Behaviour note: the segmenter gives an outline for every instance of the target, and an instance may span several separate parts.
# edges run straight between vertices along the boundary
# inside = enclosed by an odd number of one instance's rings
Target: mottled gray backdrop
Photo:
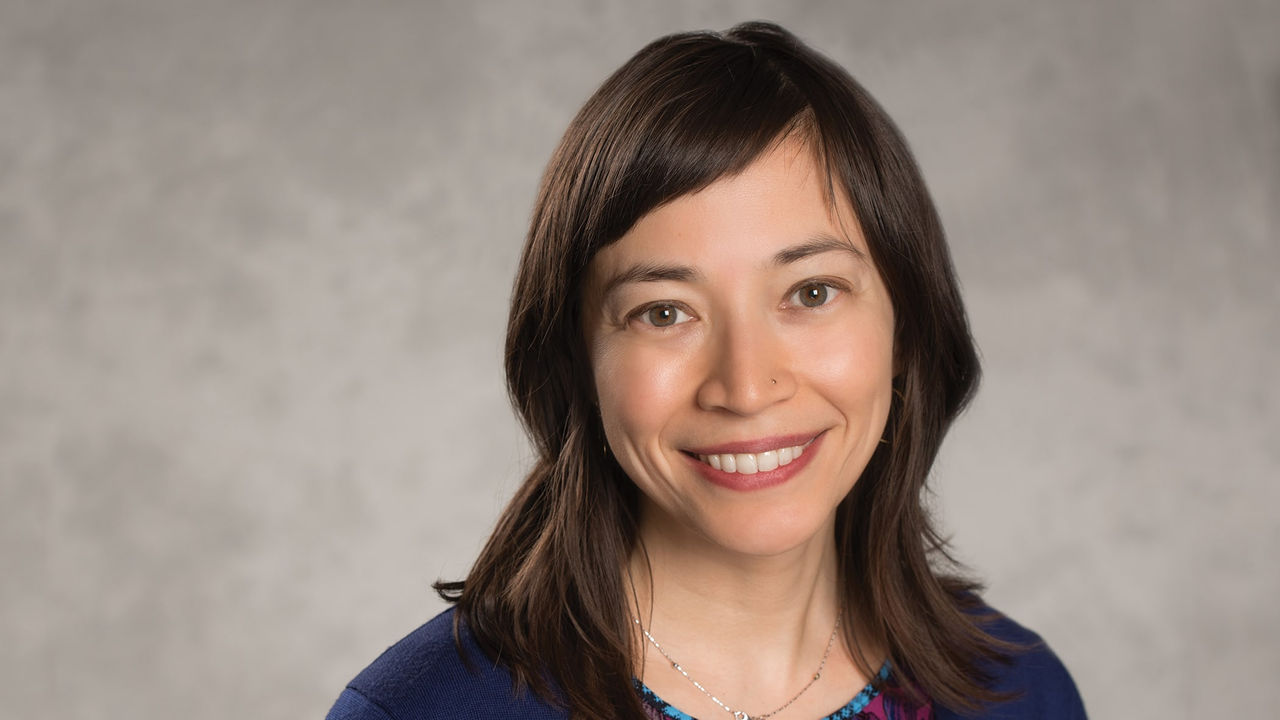
[[[759,18],[776,19],[847,66],[884,103],[912,141],[948,227],[987,372],[980,400],[950,438],[936,473],[937,507],[961,554],[989,583],[991,601],[1043,633],[1071,667],[1096,718],[1262,717],[1275,713],[1280,656],[1280,451],[1280,290],[1280,3],[1258,0],[1028,2],[519,2],[4,0],[0,4],[0,707],[8,718],[320,718],[347,680],[390,643],[440,609],[428,583],[464,573],[529,458],[502,392],[500,354],[506,299],[538,174],[572,113],[611,69],[656,35]]]

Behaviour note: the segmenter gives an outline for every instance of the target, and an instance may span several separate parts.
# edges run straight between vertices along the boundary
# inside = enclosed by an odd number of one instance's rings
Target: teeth
[[[698,455],[698,459],[714,468],[725,472],[749,475],[759,472],[768,472],[789,464],[802,455],[804,446],[800,445],[757,453],[746,453]]]
[[[757,464],[759,472],[767,472],[776,469],[779,465],[779,459],[777,451],[768,451],[757,454]]]

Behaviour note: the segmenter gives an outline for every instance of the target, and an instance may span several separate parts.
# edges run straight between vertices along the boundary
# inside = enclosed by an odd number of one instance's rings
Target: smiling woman
[[[578,113],[547,168],[515,285],[507,341],[508,389],[537,450],[537,461],[465,581],[436,586],[455,606],[387,651],[344,690],[329,718],[778,718],[1083,717],[1083,706],[1066,670],[1036,636],[986,606],[950,561],[922,503],[926,479],[946,431],[975,389],[979,368],[941,227],[907,146],[887,116],[845,72],[777,26],[754,22],[720,33],[683,33],[654,41],[613,74]]]
[[[738,174],[671,201],[642,217],[622,238],[601,250],[589,265],[583,313],[587,346],[605,437],[622,470],[640,489],[638,539],[653,557],[727,553],[748,556],[821,556],[834,536],[835,511],[878,446],[892,402],[894,310],[855,223],[846,198],[829,204],[819,161],[803,138],[786,138]],[[671,578],[707,577],[726,565],[727,557],[701,570]],[[656,267],[663,271],[637,273],[632,269]],[[635,572],[644,588],[650,574]],[[661,564],[653,572],[664,575],[671,569]]]

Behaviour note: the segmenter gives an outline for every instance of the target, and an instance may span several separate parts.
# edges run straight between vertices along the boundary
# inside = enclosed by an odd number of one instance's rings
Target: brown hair
[[[926,479],[947,428],[975,391],[980,370],[939,219],[906,142],[883,110],[844,70],[776,25],[749,22],[722,33],[701,32],[672,35],[649,44],[606,80],[575,117],[546,168],[514,287],[506,345],[508,391],[537,452],[536,464],[506,509],[465,582],[436,584],[485,652],[542,695],[586,717],[643,718],[631,680],[635,651],[623,570],[636,542],[637,489],[604,450],[581,323],[581,292],[589,260],[655,207],[743,170],[786,133],[803,136],[827,168],[830,193],[847,192],[895,310],[895,398],[883,443],[837,511],[836,529],[847,641],[852,648],[867,640],[888,649],[904,687],[914,686],[943,705],[964,710],[993,699],[981,668],[1008,648],[982,632],[968,607],[977,603],[973,584],[959,578],[922,501]]]

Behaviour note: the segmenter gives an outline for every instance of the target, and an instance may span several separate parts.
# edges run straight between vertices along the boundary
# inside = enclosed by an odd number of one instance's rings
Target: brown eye
[[[800,304],[806,307],[817,307],[827,303],[830,295],[830,287],[821,283],[811,283],[800,287],[797,291],[797,299]]]
[[[643,312],[642,318],[649,324],[655,327],[670,327],[689,319],[688,315],[680,310],[677,306],[666,304],[652,306]]]

